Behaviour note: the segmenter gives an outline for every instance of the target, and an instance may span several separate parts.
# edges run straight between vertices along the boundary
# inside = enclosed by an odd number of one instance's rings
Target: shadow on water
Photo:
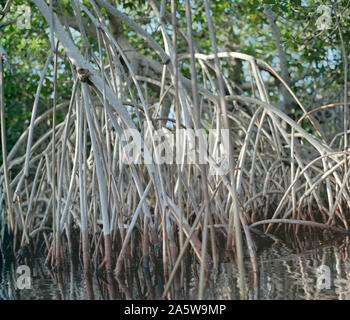
[[[287,244],[279,242],[261,249],[258,253],[258,259],[260,274],[258,286],[254,285],[252,270],[248,256],[246,260],[247,275],[246,279],[249,290],[246,298],[251,299],[273,300],[328,299],[350,299],[350,276],[349,237],[328,241],[315,241],[303,240]],[[30,269],[31,277],[30,289],[26,288],[20,289],[16,288],[21,274],[17,274],[17,266],[13,263],[1,264],[0,281],[0,300],[14,299],[35,300],[40,299],[71,300],[94,299],[154,299],[160,299],[162,290],[157,287],[155,274],[151,274],[150,282],[155,286],[151,294],[145,278],[145,274],[132,263],[122,278],[116,280],[113,276],[102,273],[95,273],[89,276],[72,265],[65,267],[66,271],[57,273],[47,267],[43,259],[36,259]],[[228,260],[220,264],[219,270],[212,273],[207,283],[206,294],[206,299],[227,299],[232,300],[241,299],[238,284],[238,271],[235,263]],[[197,299],[198,293],[199,265],[189,265],[187,278],[182,285],[183,291],[176,294],[176,299]]]

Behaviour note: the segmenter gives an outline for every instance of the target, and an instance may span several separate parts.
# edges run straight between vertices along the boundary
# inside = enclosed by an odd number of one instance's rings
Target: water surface
[[[247,298],[252,299],[256,298],[264,300],[295,300],[334,299],[338,300],[350,299],[350,277],[349,238],[344,238],[330,243],[313,243],[305,241],[295,246],[278,243],[258,251],[258,262],[260,273],[258,286],[254,286],[253,276],[249,258],[246,259],[246,281],[248,289]],[[108,299],[112,289],[116,299],[148,299],[147,288],[140,268],[133,281],[125,279],[119,283],[113,279],[113,286],[109,286],[106,277],[93,275],[91,281],[87,281],[83,273],[79,271],[58,274],[48,269],[41,260],[37,260],[35,267],[31,269],[31,288],[19,290],[15,286],[18,276],[14,264],[6,270],[2,269],[0,279],[0,300],[14,299],[33,300],[41,299],[58,300],[65,299],[69,300],[96,299]],[[206,292],[206,299],[232,300],[241,299],[236,265],[229,261],[220,263],[218,272],[212,273],[208,282]],[[198,295],[198,287],[199,267],[189,266],[190,274],[183,285],[183,292],[178,293],[177,299],[196,299]],[[159,298],[156,294],[153,298]]]

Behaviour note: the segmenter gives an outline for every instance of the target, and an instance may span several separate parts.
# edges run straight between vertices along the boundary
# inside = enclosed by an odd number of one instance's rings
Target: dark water
[[[350,275],[349,238],[339,240],[328,243],[311,243],[306,241],[302,244],[295,246],[278,243],[258,252],[258,261],[260,273],[258,289],[254,284],[252,272],[249,259],[246,260],[246,278],[248,290],[247,299],[254,299],[254,292],[258,292],[258,298],[263,300],[338,299],[350,299]],[[109,294],[106,278],[93,276],[89,287],[82,272],[68,272],[61,275],[52,272],[39,260],[37,265],[33,270],[31,276],[31,288],[19,290],[14,288],[19,276],[16,272],[15,266],[11,266],[8,270],[2,270],[0,280],[0,299],[4,300],[11,299],[61,299],[78,300],[91,298],[92,292],[95,299],[107,299]],[[219,271],[212,274],[207,284],[206,295],[207,299],[233,300],[241,298],[239,289],[236,265],[231,262],[220,263]],[[142,277],[142,270],[139,271],[133,282],[132,288],[128,286],[126,279],[124,283],[119,284],[115,281],[113,289],[116,293],[115,299],[142,299],[147,298],[147,289]],[[198,282],[199,270],[194,270],[193,265],[191,274],[184,286],[183,299],[196,299],[198,295]],[[319,273],[320,265],[324,271],[323,276]]]

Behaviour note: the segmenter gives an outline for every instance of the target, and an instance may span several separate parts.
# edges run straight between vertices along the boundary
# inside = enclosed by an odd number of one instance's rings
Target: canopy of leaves
[[[242,0],[232,1],[212,0],[211,4],[212,14],[220,51],[237,51],[253,55],[266,61],[278,70],[281,70],[281,61],[269,20],[265,13],[266,6],[272,10],[280,35],[280,41],[287,58],[287,67],[290,77],[290,86],[307,108],[311,109],[317,106],[342,100],[344,80],[343,60],[347,58],[342,52],[341,35],[348,56],[350,36],[349,1],[324,1],[322,9],[319,1],[309,0],[292,0],[274,1]],[[1,37],[0,42],[7,52],[14,69],[13,75],[7,68],[5,76],[5,100],[8,147],[10,149],[23,131],[28,126],[39,77],[50,48],[49,31],[47,24],[35,6],[28,1],[16,0],[11,5],[10,9],[0,26]],[[142,26],[162,45],[161,31],[151,5],[160,5],[160,1],[135,0],[120,0],[115,2],[119,9]],[[194,36],[197,51],[209,54],[211,49],[203,1],[191,0]],[[134,31],[122,23],[122,31],[131,46],[141,55],[157,60],[156,55]],[[238,62],[231,61],[223,64],[224,74],[234,79],[244,92],[245,84],[249,79],[248,71]],[[70,68],[68,62],[61,61],[58,80],[59,100],[63,101],[69,97],[72,85],[69,80]],[[40,95],[39,112],[48,109],[52,103],[52,81],[53,67],[51,66]],[[266,73],[266,80],[273,94],[272,101],[277,104],[282,100],[278,82]],[[23,28],[15,21],[21,18],[21,5],[30,6],[30,28]],[[184,0],[176,1],[178,23],[186,32],[185,5]],[[57,9],[74,16],[71,0],[62,0]],[[188,52],[188,46],[184,38],[178,37],[178,51],[180,55]],[[77,28],[69,21],[75,42],[83,45],[82,37]],[[190,73],[188,60],[182,60],[181,66],[184,74],[190,77]],[[97,39],[88,34],[88,38],[92,49],[96,49]],[[170,20],[170,1],[165,1],[167,14]],[[319,22],[328,19],[326,27],[321,28]],[[101,10],[102,17],[108,19],[105,10]],[[81,1],[90,9],[90,1]],[[294,109],[290,112],[298,112]]]

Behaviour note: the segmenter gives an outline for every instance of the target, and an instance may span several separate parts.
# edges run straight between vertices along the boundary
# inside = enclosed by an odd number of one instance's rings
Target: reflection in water
[[[327,299],[350,299],[350,267],[348,237],[339,241],[320,246],[319,241],[315,249],[315,243],[307,242],[303,243],[299,241],[297,246],[276,243],[271,247],[261,250],[258,256],[260,274],[258,287],[254,286],[254,279],[249,259],[245,259],[248,272],[246,280],[249,290],[247,298],[252,299],[272,300]],[[38,260],[32,270],[32,289],[17,290],[16,285],[17,276],[15,266],[11,265],[5,271],[3,267],[0,273],[0,300],[15,299],[59,299],[75,300],[90,299],[149,299],[149,287],[151,279],[146,282],[142,272],[127,272],[124,278],[116,280],[110,275],[101,274],[89,276],[80,271],[59,273],[55,273],[46,268],[42,260]],[[220,263],[219,271],[212,273],[207,285],[206,294],[206,299],[221,299],[230,300],[241,299],[238,284],[237,269],[235,264],[231,262]],[[176,292],[176,299],[196,299],[198,295],[198,287],[199,271],[192,265],[189,269],[191,274],[183,284],[183,293]],[[330,272],[328,280],[317,284],[317,279],[321,276],[318,272],[320,265]],[[156,299],[160,299],[161,290],[154,289],[151,295]],[[153,273],[153,279],[157,278]]]
[[[350,299],[350,265],[348,239],[344,239],[339,242],[322,246],[317,248],[305,250],[299,253],[295,253],[296,250],[280,243],[276,244],[270,248],[264,250],[258,255],[260,274],[258,294],[258,298],[264,300],[298,300],[303,299],[310,300],[333,299],[346,300]],[[207,298],[212,299],[239,299],[239,292],[236,266],[228,263],[221,264],[221,268],[219,273],[215,280],[213,279],[209,290]],[[323,277],[317,272],[322,265],[331,272],[328,279],[330,285],[328,289],[325,281],[317,283],[318,278],[323,279]],[[247,281],[250,290],[248,299],[253,299],[253,281],[252,270],[248,262],[246,268],[249,272]]]

